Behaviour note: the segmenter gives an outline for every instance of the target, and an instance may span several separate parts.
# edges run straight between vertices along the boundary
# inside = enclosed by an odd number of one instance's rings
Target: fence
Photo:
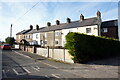
[[[69,54],[68,50],[64,49],[57,49],[43,48],[37,48],[36,52],[37,54],[45,57],[52,58],[56,60],[64,61],[65,62],[74,63],[74,62],[71,58],[73,57]]]
[[[42,48],[34,46],[30,46],[20,45],[20,49],[27,52],[34,53],[35,53],[42,56],[50,58],[57,60],[58,60],[70,63],[74,63],[74,62],[71,58],[73,57],[69,54],[68,50],[64,49],[53,49],[55,48],[51,49],[47,47],[48,48]]]
[[[22,45],[21,44],[20,49],[27,52],[34,53],[36,52],[35,47],[36,46],[28,46]]]

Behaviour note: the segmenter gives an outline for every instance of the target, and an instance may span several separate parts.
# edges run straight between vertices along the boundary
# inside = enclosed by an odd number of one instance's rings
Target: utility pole
[[[12,25],[11,23],[10,32],[10,37],[12,37]]]

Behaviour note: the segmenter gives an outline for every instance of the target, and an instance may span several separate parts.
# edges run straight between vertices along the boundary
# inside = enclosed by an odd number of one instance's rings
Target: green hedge
[[[116,40],[109,38],[101,37],[97,37],[84,34],[70,32],[70,34],[69,32],[66,36],[66,40],[65,49],[66,47],[69,51],[69,52],[73,57],[74,62],[79,62],[83,63],[88,61],[93,60],[104,58],[106,58],[112,56],[119,55],[120,53],[120,42]]]

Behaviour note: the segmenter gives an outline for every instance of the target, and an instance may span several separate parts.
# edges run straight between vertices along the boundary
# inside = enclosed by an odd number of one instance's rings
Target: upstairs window
[[[59,32],[55,32],[55,36],[59,36]]]
[[[38,34],[36,34],[36,39],[38,39]]]
[[[91,28],[86,28],[86,33],[91,33]]]
[[[106,28],[102,28],[102,32],[104,33],[108,32],[108,29]]]

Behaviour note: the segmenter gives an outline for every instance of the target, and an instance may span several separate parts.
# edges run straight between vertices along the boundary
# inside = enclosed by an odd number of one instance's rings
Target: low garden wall
[[[39,55],[50,58],[57,60],[58,60],[70,63],[74,63],[75,62],[71,59],[72,57],[68,52],[68,50],[64,49],[57,49],[43,48],[37,48],[37,51],[36,51],[38,55]]]

